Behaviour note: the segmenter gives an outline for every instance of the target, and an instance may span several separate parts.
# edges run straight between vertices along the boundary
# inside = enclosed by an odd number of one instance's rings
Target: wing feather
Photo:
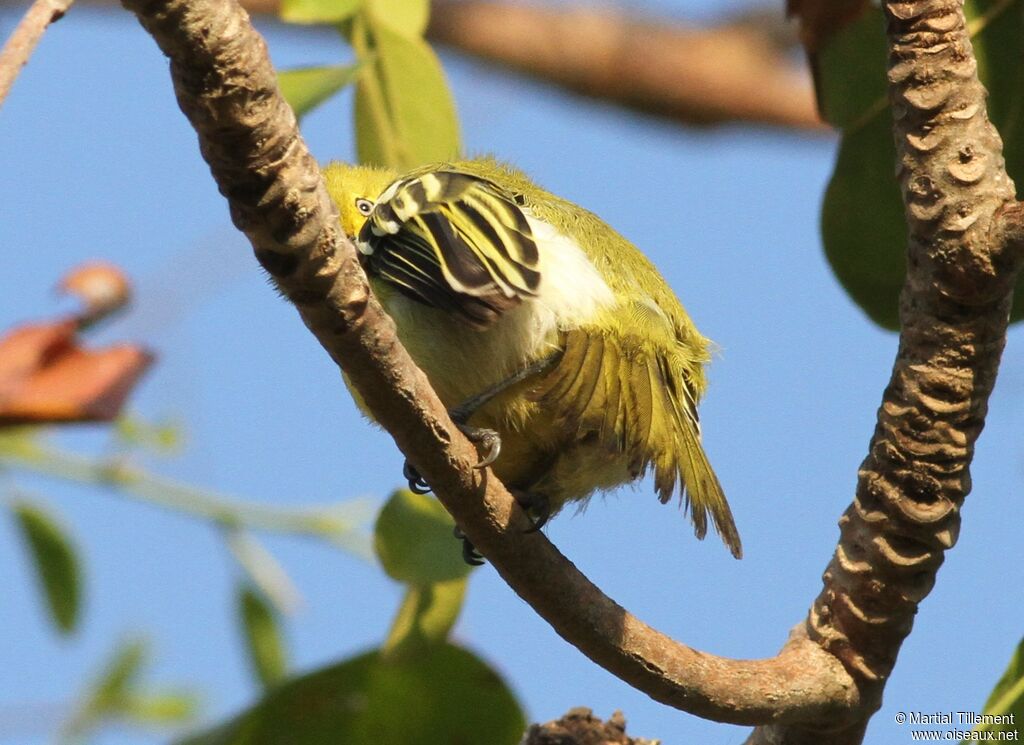
[[[692,520],[697,537],[704,538],[710,520],[734,555],[741,556],[741,545],[729,505],[701,445],[695,394],[686,377],[686,365],[677,350],[674,332],[664,343],[653,344],[649,326],[620,329],[580,328],[565,332],[563,357],[532,389],[530,396],[573,432],[577,439],[596,437],[609,451],[625,454],[631,474],[638,476],[653,470],[655,490],[663,503],[678,493]],[[652,318],[639,311],[634,317],[647,325]]]
[[[456,170],[439,170],[400,180],[385,189],[357,237],[367,271],[389,282],[407,296],[431,306],[455,311],[472,325],[483,329],[524,299],[535,295],[540,284],[539,249],[525,214],[511,194],[489,180]]]

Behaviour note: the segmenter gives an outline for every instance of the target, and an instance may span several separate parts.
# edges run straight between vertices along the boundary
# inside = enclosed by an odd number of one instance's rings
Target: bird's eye
[[[367,216],[373,211],[374,203],[364,198],[357,198],[355,201],[355,205],[360,214]]]

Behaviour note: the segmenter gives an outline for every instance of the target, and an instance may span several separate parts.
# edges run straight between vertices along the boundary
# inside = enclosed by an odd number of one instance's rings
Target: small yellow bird
[[[343,230],[354,240],[374,292],[396,324],[399,337],[463,430],[487,452],[480,465],[490,465],[539,527],[565,504],[637,479],[650,470],[662,503],[678,491],[691,515],[697,538],[705,537],[709,516],[733,556],[741,557],[741,542],[726,498],[702,448],[696,404],[707,386],[703,368],[709,358],[708,345],[658,271],[637,248],[591,212],[541,189],[520,172],[490,158],[425,166],[403,176],[389,169],[331,163],[324,171],[329,192],[339,208]],[[411,488],[426,486],[407,464]],[[467,561],[477,559],[467,542]]]

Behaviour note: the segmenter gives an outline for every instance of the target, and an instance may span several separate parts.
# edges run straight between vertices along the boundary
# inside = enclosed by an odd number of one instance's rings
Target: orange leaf
[[[116,417],[124,402],[154,358],[150,352],[136,345],[117,345],[101,350],[83,349],[77,342],[78,321],[73,319],[45,324],[26,324],[16,328],[0,340],[0,425],[96,421],[108,421]]]

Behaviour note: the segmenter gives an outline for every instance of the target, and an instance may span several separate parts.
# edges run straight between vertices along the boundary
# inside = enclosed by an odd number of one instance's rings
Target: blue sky
[[[659,629],[699,649],[739,658],[773,655],[813,601],[838,534],[836,521],[850,500],[896,348],[896,337],[873,327],[841,291],[824,260],[818,235],[818,209],[834,155],[834,139],[739,129],[687,130],[574,99],[445,55],[469,153],[489,152],[516,163],[547,187],[598,213],[652,256],[703,332],[719,344],[702,413],[707,449],[729,495],[747,555],[738,563],[713,538],[699,544],[676,506],[660,506],[648,483],[593,502],[583,516],[563,515],[550,525],[549,537],[613,598]],[[49,32],[0,113],[0,252],[0,328],[54,311],[51,289],[59,274],[84,259],[100,257],[120,263],[138,282],[134,313],[104,329],[99,338],[144,340],[161,355],[132,405],[142,416],[178,418],[188,434],[185,451],[146,463],[153,471],[256,501],[294,505],[364,496],[381,498],[399,484],[402,459],[387,435],[361,421],[334,367],[290,307],[269,288],[199,156],[194,135],[174,102],[165,62],[152,42],[124,12],[75,9]],[[205,695],[204,718],[213,722],[239,709],[255,696],[232,618],[234,568],[217,534],[206,525],[99,491],[20,476],[15,483],[60,511],[76,537],[87,566],[87,601],[80,633],[60,639],[47,624],[11,521],[0,519],[0,743],[37,743],[119,636],[142,630],[154,644],[153,684],[194,683]],[[948,556],[935,589],[923,604],[866,742],[909,742],[909,732],[893,722],[896,711],[978,711],[1023,631],[1016,539],[1022,519],[1024,359],[1014,330],[978,450],[959,545]],[[562,640],[487,567],[475,572],[456,638],[480,653],[506,676],[535,722],[584,704],[605,717],[622,708],[632,734],[677,742],[737,743],[744,732],[665,708],[598,668]],[[290,572],[306,601],[286,629],[297,668],[308,670],[380,642],[401,592],[379,569],[309,540],[268,536],[266,542]],[[264,24],[275,63],[284,66],[337,62],[344,48],[334,35]],[[308,118],[302,129],[319,159],[348,158],[353,152],[348,98],[342,97]],[[62,444],[97,453],[105,438],[88,426],[60,437]],[[95,741],[112,745],[165,741],[160,734],[108,731]],[[675,12],[706,17],[712,5],[679,2]],[[0,28],[6,35],[16,16],[5,9]],[[41,721],[13,726],[37,711],[50,712]]]

